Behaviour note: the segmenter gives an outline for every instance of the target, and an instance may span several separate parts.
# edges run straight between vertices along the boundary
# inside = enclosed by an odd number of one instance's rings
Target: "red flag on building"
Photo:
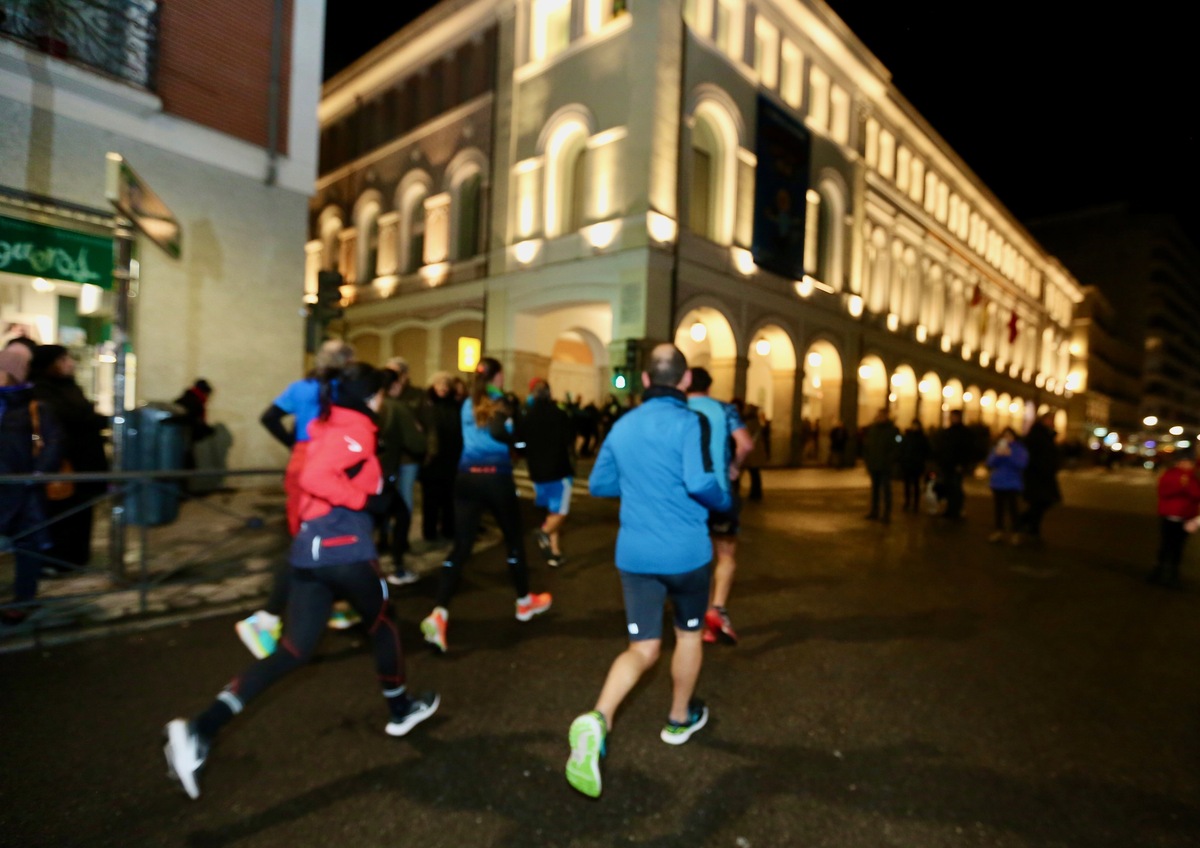
[[[970,303],[971,306],[977,306],[983,301],[983,295],[979,284],[976,283]]]
[[[1018,335],[1018,316],[1015,308],[1011,313],[1010,318],[1007,325],[1008,329],[1008,341],[1010,345],[1015,341]]]

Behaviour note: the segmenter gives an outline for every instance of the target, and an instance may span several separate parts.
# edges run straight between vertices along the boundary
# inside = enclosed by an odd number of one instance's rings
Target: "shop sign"
[[[142,232],[170,256],[176,259],[181,257],[181,228],[178,221],[166,205],[120,154],[111,152],[106,155],[106,198]]]
[[[113,248],[111,238],[86,234],[29,221],[0,216],[0,271],[35,277],[45,277],[111,289],[113,276]]]

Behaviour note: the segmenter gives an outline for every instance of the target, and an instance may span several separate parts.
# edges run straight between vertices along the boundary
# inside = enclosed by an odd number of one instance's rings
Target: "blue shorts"
[[[707,564],[697,569],[679,574],[646,574],[619,570],[624,598],[628,633],[630,641],[662,639],[663,609],[664,603],[669,597],[673,608],[675,629],[687,632],[700,631],[708,607],[710,588],[710,570]]]
[[[551,513],[565,516],[569,513],[571,494],[573,482],[573,477],[566,477],[561,480],[544,483],[534,483],[536,505],[545,508]]]

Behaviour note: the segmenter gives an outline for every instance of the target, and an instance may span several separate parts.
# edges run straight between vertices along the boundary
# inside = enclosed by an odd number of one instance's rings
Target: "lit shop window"
[[[534,0],[532,11],[531,58],[535,61],[544,61],[563,51],[570,43],[572,0]]]

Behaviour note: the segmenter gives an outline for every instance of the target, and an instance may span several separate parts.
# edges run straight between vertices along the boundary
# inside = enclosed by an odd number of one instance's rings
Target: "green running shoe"
[[[569,732],[569,743],[571,747],[571,754],[567,762],[565,771],[566,777],[571,786],[583,794],[593,798],[599,798],[602,788],[600,762],[606,752],[606,724],[602,714],[596,710],[579,716],[572,722]]]

